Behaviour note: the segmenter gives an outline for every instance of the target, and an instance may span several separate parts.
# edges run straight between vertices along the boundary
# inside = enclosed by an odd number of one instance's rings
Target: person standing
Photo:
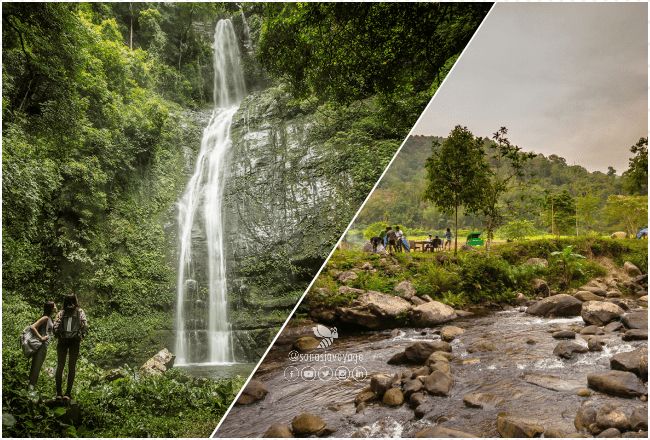
[[[79,306],[78,300],[75,294],[71,294],[64,297],[63,310],[58,313],[54,322],[54,335],[58,338],[57,353],[57,366],[55,375],[56,389],[56,398],[68,401],[71,399],[71,394],[76,372],[76,366],[78,358],[81,340],[84,338],[88,330],[88,325],[85,313]],[[68,367],[67,386],[65,394],[62,393],[62,379],[66,361],[68,361]]]
[[[445,239],[444,248],[451,250],[452,238],[452,234],[449,227],[446,230],[445,235],[444,233]]]
[[[36,385],[44,362],[46,358],[48,346],[51,337],[53,333],[53,324],[52,317],[57,311],[55,303],[51,301],[44,302],[43,311],[43,315],[35,322],[30,327],[32,332],[42,343],[39,349],[34,352],[31,359],[31,365],[29,379],[29,389],[32,390]]]

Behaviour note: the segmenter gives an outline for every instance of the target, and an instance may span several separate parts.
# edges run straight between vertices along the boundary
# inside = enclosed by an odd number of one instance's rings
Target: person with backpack
[[[56,304],[52,301],[48,301],[44,303],[43,314],[39,319],[30,326],[31,335],[41,342],[40,346],[33,351],[31,355],[31,365],[29,379],[29,389],[33,390],[37,383],[44,362],[46,358],[48,346],[51,337],[53,333],[53,324],[52,317],[57,311]]]
[[[71,393],[76,371],[76,365],[78,358],[81,340],[84,338],[88,330],[88,325],[85,313],[79,306],[78,300],[75,294],[71,294],[64,297],[63,309],[58,313],[54,322],[54,335],[58,339],[57,352],[57,366],[55,375],[56,389],[56,398],[66,401],[71,400]],[[62,385],[63,371],[65,367],[66,357],[68,361],[68,367],[67,386],[65,394],[62,393]]]

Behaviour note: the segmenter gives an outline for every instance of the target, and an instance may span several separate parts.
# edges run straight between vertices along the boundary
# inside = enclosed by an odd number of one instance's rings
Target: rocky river
[[[296,340],[313,333],[313,322],[287,327],[241,397],[251,397],[235,407],[217,432],[219,437],[296,436],[311,435],[345,437],[498,437],[624,436],[629,437],[647,436],[647,311],[634,300],[622,300],[617,303],[628,310],[615,318],[600,310],[584,317],[579,306],[576,316],[549,317],[526,314],[527,306],[507,307],[503,310],[474,310],[472,315],[459,318],[448,324],[423,328],[403,328],[359,332],[339,331],[326,349],[296,350]],[[306,357],[305,353],[325,353],[329,355]],[[607,322],[593,322],[604,316]],[[554,303],[566,301],[559,296]]]

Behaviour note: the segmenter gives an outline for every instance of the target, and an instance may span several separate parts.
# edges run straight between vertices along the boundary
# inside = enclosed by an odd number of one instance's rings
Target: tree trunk
[[[129,47],[132,51],[133,47],[133,13],[132,4],[133,3],[129,2],[130,22],[130,26],[129,43]]]
[[[454,254],[456,257],[457,253],[458,231],[458,205],[456,205],[455,208],[455,235]]]

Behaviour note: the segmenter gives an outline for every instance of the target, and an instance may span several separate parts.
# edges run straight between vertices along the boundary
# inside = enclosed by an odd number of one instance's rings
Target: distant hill
[[[566,191],[573,202],[586,207],[584,215],[578,214],[581,230],[601,230],[613,226],[608,224],[601,212],[609,195],[622,193],[622,178],[612,172],[608,174],[599,171],[591,172],[578,165],[568,165],[565,159],[556,155],[545,156],[541,154],[528,162],[525,176],[518,181],[504,198],[504,203],[508,204],[507,220],[522,219],[531,220],[540,231],[549,231],[549,217],[544,205],[547,194],[560,194]],[[451,217],[442,213],[429,202],[423,201],[422,196],[426,183],[425,161],[432,153],[432,142],[437,139],[442,142],[443,138],[438,138],[431,136],[410,136],[359,216],[356,223],[357,228],[379,221],[387,221],[393,224],[400,224],[412,229],[441,229],[451,224]],[[463,216],[460,227],[481,228],[482,222],[479,216]]]

